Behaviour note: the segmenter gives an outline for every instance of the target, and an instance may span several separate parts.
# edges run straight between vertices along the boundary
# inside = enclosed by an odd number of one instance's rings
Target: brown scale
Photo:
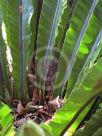
[[[55,76],[57,69],[57,64],[53,59],[50,63],[48,72],[47,76],[46,85],[46,98],[45,96],[46,101],[48,101],[52,100],[52,99],[53,95],[52,97],[53,93],[53,85],[55,78],[54,74]]]

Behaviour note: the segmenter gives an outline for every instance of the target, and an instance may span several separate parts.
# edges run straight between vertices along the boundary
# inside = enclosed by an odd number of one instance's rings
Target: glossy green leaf
[[[55,43],[55,39],[58,34],[58,25],[60,21],[61,17],[61,16],[63,13],[64,8],[63,7],[67,1],[61,0],[55,0],[57,1],[53,0],[47,1],[48,0],[43,0],[42,10],[41,13],[40,17],[38,33],[37,40],[37,46],[36,67],[38,67],[39,62],[40,62],[42,58],[43,60],[44,67],[43,69],[44,75],[46,79],[46,75],[48,71],[49,62],[47,60],[49,56],[52,56],[53,48],[53,47]],[[39,78],[39,72],[37,68],[36,71],[37,80],[38,84],[40,82],[42,77],[40,77]],[[41,50],[41,52],[38,51]],[[41,73],[40,75],[41,76]]]
[[[102,113],[102,109],[101,109],[97,110],[97,111],[94,115],[93,114],[90,120],[86,122],[84,128],[81,130],[79,130],[72,135],[75,136],[101,136],[102,134],[102,117],[101,119]]]
[[[36,43],[38,31],[39,21],[41,11],[42,7],[43,0],[32,0],[33,2],[34,11],[31,21],[31,29],[32,33],[30,43],[30,55],[33,53],[34,49],[38,48],[37,47]]]
[[[82,78],[82,75],[84,80],[85,77],[84,76],[88,75],[87,74],[87,70],[88,71],[91,66],[92,68],[92,66],[98,57],[98,56],[102,49],[102,29],[101,29],[93,45],[88,57],[87,58],[85,63],[84,61],[86,60],[83,60],[83,59],[79,61],[79,59],[77,59],[75,63],[77,62],[77,66],[76,64],[75,67],[74,66],[70,77],[69,83],[67,87],[68,88],[66,93],[66,97],[67,99],[71,91],[74,87],[76,85],[75,83],[76,79],[80,78]],[[79,72],[78,71],[81,67],[84,62],[84,65],[80,73],[83,73],[78,75]],[[82,81],[81,79],[79,82],[77,80],[77,84],[79,87],[81,83],[80,81]],[[90,67],[89,65],[90,62]],[[80,76],[81,74],[81,77]]]
[[[71,21],[71,24],[66,34],[66,36],[62,50],[62,51],[59,63],[58,69],[58,73],[56,78],[55,85],[61,83],[59,82],[63,82],[63,86],[65,84],[71,73],[73,65],[76,59],[77,59],[76,56],[78,52],[82,42],[85,43],[82,46],[82,48],[86,47],[86,43],[84,41],[84,37],[88,37],[88,35],[87,31],[91,32],[90,33],[90,36],[94,33],[88,29],[91,28],[93,28],[93,19],[97,11],[98,10],[101,14],[101,6],[102,2],[100,0],[100,2],[96,0],[89,0],[91,1],[85,0],[83,1],[79,0],[76,5],[74,11]],[[94,42],[94,41],[99,32],[101,28],[101,24],[99,24],[99,26],[97,30],[96,31],[94,36],[92,36],[93,44]],[[65,53],[68,61],[62,60],[64,59],[63,57]],[[54,93],[54,96],[57,96],[57,91],[58,91],[57,89]],[[94,23],[95,25],[98,23],[95,19]],[[99,15],[99,20],[101,23],[101,18]],[[88,40],[89,44],[91,43]],[[87,55],[89,52],[88,50]],[[83,9],[83,13],[82,11]]]
[[[66,136],[72,136],[72,135],[75,131],[80,125],[81,121],[82,123],[87,114],[90,110],[92,106],[93,105],[95,100],[93,101],[80,113],[79,117],[77,117],[77,119],[75,121],[68,130],[65,135]]]
[[[2,27],[3,19],[1,9],[0,7],[0,61],[1,69],[0,67],[1,71],[2,77],[1,75],[2,81],[0,78],[1,82],[0,80],[1,84],[0,86],[3,86],[1,87],[0,88],[0,92],[4,91],[3,85],[5,85],[9,90],[10,92],[10,86],[7,73],[7,64],[6,49],[6,44],[5,43],[2,34],[3,36],[2,30],[3,32]]]
[[[17,136],[29,136],[27,135],[32,136],[46,136],[45,133],[42,128],[41,128],[36,124],[30,120],[27,122],[27,123],[22,125],[22,126],[18,131],[16,135]]]
[[[64,2],[63,8],[64,6],[64,10],[62,15],[61,18],[58,28],[58,34],[55,40],[55,46],[59,48],[59,49],[63,47],[60,46],[62,46],[61,42],[63,38],[64,34],[65,35],[68,28],[68,27],[70,20],[70,18],[69,20],[72,10],[68,4],[67,1],[65,4]]]
[[[101,136],[102,134],[102,127],[101,127],[91,136]]]
[[[18,36],[19,36],[18,33],[19,29],[17,28],[19,28],[18,19],[19,19],[18,12],[18,0],[17,1],[13,1],[13,2],[10,0],[11,1],[5,0],[4,1],[0,1],[0,3],[3,15],[3,19],[6,27],[7,37],[8,46],[10,47],[12,55],[13,61],[13,75],[15,82],[15,88],[16,92],[15,90],[16,97],[19,97],[20,95],[20,86],[19,75],[20,77],[19,72],[20,74],[19,69],[19,51]]]
[[[0,95],[1,97],[5,97],[5,91],[3,87],[4,83],[3,76],[2,67],[0,63]]]
[[[14,1],[10,0],[3,0],[5,1],[0,1],[1,7],[3,13],[3,17],[6,28],[7,36],[7,40],[9,47],[10,47],[13,60],[13,65],[12,63],[13,68],[13,72],[12,75],[14,79],[15,89],[14,93],[14,97],[20,99],[20,67],[19,48],[19,15],[19,0]],[[31,32],[30,25],[30,20],[32,16],[33,12],[33,7],[32,2],[31,0],[29,1],[22,1],[22,7],[23,5],[22,12],[22,16],[23,14],[22,20],[23,32],[22,36],[23,34],[23,69],[24,67],[23,73],[24,79],[23,77],[25,96],[27,96],[27,88],[26,77],[26,73],[28,61],[29,51],[28,51],[30,43]]]
[[[0,100],[0,136],[14,136],[15,131],[14,133],[13,122],[13,118],[11,114],[10,115],[11,110],[10,109],[7,105],[3,104]]]
[[[26,78],[27,74],[26,76],[27,72],[28,63],[29,57],[29,49],[31,36],[32,32],[31,31],[30,24],[33,13],[33,7],[32,0],[27,1],[23,0],[22,1],[22,5],[23,9],[22,16],[22,25],[23,29],[22,27],[23,31],[23,42],[22,40],[23,44],[23,74],[24,78],[23,76],[24,84],[25,98],[26,100],[27,98],[27,83]]]
[[[101,70],[102,64],[102,59],[100,59],[97,64],[95,64],[88,74],[83,82],[80,87],[81,88],[74,88],[68,99],[62,108],[56,112],[48,126],[49,126],[49,130],[56,136],[63,135],[67,129],[71,127],[71,126],[80,114],[94,98],[102,92],[102,86],[100,86],[102,73],[102,68]],[[57,127],[58,126],[60,127]],[[54,128],[56,129],[53,129]]]
[[[102,35],[100,31],[102,27],[102,22],[101,24],[102,18],[101,16],[102,12],[101,8],[102,6],[102,1],[100,1],[97,6],[94,12],[93,11],[93,16],[91,18],[89,25],[85,34],[81,42],[79,49],[77,53],[75,64],[74,63],[73,68],[70,76],[69,85],[68,84],[69,88],[69,92],[73,89],[73,85],[74,86],[79,74],[87,58],[89,53],[93,46],[95,46],[95,42],[100,42],[98,41],[94,41],[96,40],[100,40],[95,38],[97,37],[98,38],[97,36],[99,32],[100,35]],[[93,29],[94,28],[96,29]]]

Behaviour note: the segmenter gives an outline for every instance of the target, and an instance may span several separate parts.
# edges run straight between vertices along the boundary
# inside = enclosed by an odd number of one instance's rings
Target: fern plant
[[[75,132],[74,136],[78,136],[83,135],[88,136],[88,135],[92,136],[90,135],[95,136],[101,136],[102,134],[102,128],[101,130],[102,126],[102,118],[101,120],[102,109],[98,109],[94,115],[92,115],[91,119],[87,122],[85,123],[85,127],[82,129],[80,129],[76,132]]]
[[[12,105],[14,99],[21,101],[23,105],[26,105],[28,101],[32,102],[36,105],[40,104],[44,106],[48,105],[49,101],[55,99],[64,100],[63,106],[58,110],[56,112],[49,123],[41,123],[40,127],[41,126],[48,135],[57,136],[63,136],[67,130],[68,135],[72,135],[78,127],[79,125],[90,110],[95,101],[97,97],[101,95],[102,91],[102,76],[101,78],[102,70],[102,59],[100,54],[102,54],[102,7],[102,0],[74,0],[71,4],[71,1],[63,0],[14,0],[16,1],[8,0],[1,0],[0,3],[0,97],[4,102],[5,100]],[[8,46],[10,50],[12,58],[12,65],[11,63],[12,71],[8,66],[9,64],[6,52]],[[24,135],[23,131],[25,127],[24,125],[16,135]],[[32,132],[35,125],[31,122],[31,130]],[[29,130],[29,122],[28,124],[28,132]],[[97,132],[100,133],[100,128]]]

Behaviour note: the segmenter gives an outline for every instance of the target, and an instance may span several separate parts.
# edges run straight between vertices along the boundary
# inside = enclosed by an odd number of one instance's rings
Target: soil
[[[57,110],[62,107],[62,106],[64,102],[63,100],[59,99],[59,97],[55,98],[57,99],[52,100],[47,103],[43,105],[35,105],[35,103],[33,102],[28,102],[24,107],[21,102],[21,101],[14,100],[13,103],[13,108],[14,106],[12,113],[14,117],[14,124],[15,130],[20,127],[20,126],[26,122],[28,122],[26,121],[30,119],[32,120],[38,124],[40,124],[42,122],[46,122],[48,123],[52,118],[52,117],[56,111]]]
[[[64,102],[64,100],[59,98],[59,96],[55,99],[53,99],[53,95],[52,95],[53,90],[52,89],[54,88],[50,88],[50,90],[45,91],[45,94],[43,98],[43,91],[41,90],[37,91],[37,88],[35,86],[35,80],[36,82],[35,73],[35,66],[33,62],[32,62],[30,66],[30,71],[27,77],[28,87],[28,89],[29,101],[25,104],[20,101],[16,100],[13,100],[12,105],[13,108],[12,113],[14,117],[14,126],[16,131],[18,128],[28,120],[30,119],[39,124],[42,122],[47,122],[47,123],[51,120],[53,116],[56,111],[57,110],[63,106]],[[47,82],[46,80],[46,86],[49,85],[51,85],[51,82]],[[50,77],[50,73],[48,73],[48,78]],[[55,65],[54,63],[52,66]],[[50,68],[53,69],[53,68],[54,67]],[[54,70],[55,72],[55,67]],[[51,71],[50,69],[49,71]]]

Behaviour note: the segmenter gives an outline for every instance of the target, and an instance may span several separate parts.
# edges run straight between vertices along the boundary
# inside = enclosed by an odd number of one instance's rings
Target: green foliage
[[[14,134],[13,122],[13,118],[10,114],[11,111],[9,107],[0,101],[0,136],[13,136]]]
[[[73,136],[101,136],[102,134],[102,117],[101,119],[102,115],[102,109],[98,109],[94,115],[92,115],[91,119],[85,123],[85,126],[74,133]]]
[[[27,135],[32,136],[46,136],[44,130],[41,128],[36,124],[29,120],[26,124],[22,125],[22,127],[17,131],[19,132],[15,135],[18,136],[29,136]]]
[[[10,0],[3,0],[5,1],[0,1],[0,4],[3,15],[3,20],[6,28],[7,38],[7,43],[11,50],[11,52],[13,60],[13,65],[12,63],[13,69],[12,76],[13,76],[15,83],[14,97],[19,99],[20,97],[20,73],[19,60],[20,62],[19,53],[19,7],[19,2],[18,0],[14,1]],[[30,43],[31,32],[30,27],[30,21],[33,10],[32,2],[31,0],[29,1],[22,1],[23,9],[22,13],[23,15],[22,21],[23,31],[23,69],[24,67],[23,73],[24,79],[23,77],[24,83],[25,96],[27,97],[27,90],[26,75],[28,59],[29,51],[28,51]]]
[[[102,24],[97,22],[101,22],[102,18],[101,16],[102,12],[102,10],[97,10],[100,9],[101,9],[102,2],[101,1],[99,2],[96,0],[93,1],[93,0],[88,1],[86,0],[81,1],[79,0],[76,5],[73,13],[70,26],[66,34],[66,35],[62,50],[62,54],[61,54],[58,66],[58,73],[56,78],[55,83],[56,84],[60,83],[63,79],[64,76],[66,80],[65,80],[63,84],[65,84],[68,78],[69,80],[68,88],[68,93],[70,93],[74,86],[77,80],[79,74],[84,65],[85,62],[94,43],[97,36],[100,31]],[[68,58],[67,64],[63,59],[63,53],[66,53],[66,57]],[[58,94],[58,90],[55,90],[54,92],[54,96],[57,96]],[[96,29],[93,30],[93,27],[96,26]],[[81,12],[82,10],[83,8],[83,12]],[[99,15],[97,18],[97,14]]]
[[[90,72],[86,77],[82,84],[81,83],[80,88],[76,87],[73,89],[68,99],[62,108],[56,112],[56,113],[53,117],[50,123],[49,122],[50,131],[54,133],[53,134],[57,136],[62,135],[63,135],[65,131],[71,127],[71,126],[80,114],[94,98],[98,95],[102,93],[102,86],[100,86],[101,80],[102,80],[101,77],[102,75],[99,73],[102,73],[102,68],[101,70],[102,64],[102,59],[100,59],[97,64],[93,66],[93,67],[90,71]],[[56,126],[56,129],[53,129],[53,127],[55,128]],[[94,74],[94,78],[93,76]],[[60,127],[57,127],[58,126]]]
[[[73,133],[77,128],[90,109],[94,102],[97,96],[101,95],[102,91],[102,25],[102,0],[75,0],[73,6],[71,7],[68,5],[67,0],[40,0],[42,1],[34,0],[22,0],[22,29],[23,31],[21,35],[19,35],[19,24],[20,26],[19,17],[19,13],[18,9],[20,10],[19,4],[19,0],[14,1],[10,0],[0,0],[0,96],[6,98],[5,90],[9,90],[11,96],[11,90],[8,77],[7,68],[6,70],[7,62],[6,49],[7,45],[9,46],[13,60],[12,64],[13,70],[12,74],[12,78],[14,78],[14,84],[13,97],[20,100],[22,96],[20,90],[21,89],[20,82],[20,67],[19,40],[22,35],[23,51],[23,70],[24,94],[26,101],[28,98],[26,75],[27,76],[28,61],[31,61],[31,54],[35,51],[34,55],[35,59],[35,66],[36,82],[40,85],[45,87],[43,89],[39,86],[38,92],[41,88],[45,96],[46,86],[46,81],[41,82],[43,81],[39,75],[39,63],[43,58],[44,64],[43,71],[46,80],[51,59],[48,63],[49,57],[50,55],[52,58],[56,57],[58,65],[57,69],[55,72],[55,80],[53,84],[53,93],[54,98],[63,93],[65,89],[66,82],[68,82],[64,99],[66,101],[61,109],[57,111],[51,120],[49,124],[43,123],[41,125],[42,128],[38,127],[37,125],[30,121],[29,121],[20,128],[16,136],[25,136],[29,135],[42,136],[49,135],[58,136],[62,136],[67,130]],[[79,130],[73,135],[87,136],[92,135],[94,136],[102,134],[101,127],[102,129],[100,116],[102,112],[100,109],[85,126],[83,130]],[[9,114],[9,110],[8,107],[1,103],[0,110],[0,119],[1,135],[5,135],[9,136],[11,131],[12,125],[12,118]],[[7,40],[5,43],[2,33],[2,24],[4,23],[6,30]],[[65,75],[65,78],[62,86],[56,89],[54,87],[62,81]],[[60,50],[60,54],[56,54],[53,50],[55,47]],[[63,59],[64,54],[66,55],[66,63]],[[92,127],[95,121],[99,122]],[[40,49],[45,48],[42,52],[39,52]],[[6,115],[8,120],[5,121]],[[1,114],[4,112],[5,110],[5,114]]]
[[[18,90],[20,89],[19,72],[19,55],[18,40],[18,27],[19,29],[18,25],[19,27],[18,16],[19,18],[17,9],[18,7],[18,1],[13,1],[13,2],[10,0],[11,1],[6,0],[8,1],[4,0],[6,1],[0,1],[0,4],[3,15],[3,20],[5,24],[7,35],[7,39],[8,45],[10,48],[12,53],[13,63],[13,69],[17,69],[14,71],[13,70],[13,75],[15,82],[15,89]],[[19,95],[18,96],[17,91],[15,91],[16,95],[17,98]],[[13,9],[13,13],[12,11]],[[19,91],[18,92],[19,94]]]
[[[1,29],[3,19],[1,9],[0,10],[0,74],[1,72],[0,77],[0,96],[1,94],[4,98],[5,96],[4,92],[5,90],[3,86],[4,86],[4,83],[9,90],[10,88],[10,84],[9,83],[7,71],[7,64],[6,51],[6,47],[5,43],[3,39],[2,32],[3,31],[2,28]]]
[[[67,1],[65,0],[61,0],[53,1],[55,0],[49,1],[43,0],[42,9],[39,22],[39,26],[37,38],[37,49],[42,48],[46,48],[45,50],[40,53],[37,53],[36,58],[37,58],[36,63],[36,67],[43,56],[45,58],[43,63],[47,65],[44,65],[43,69],[45,77],[46,78],[48,70],[49,64],[49,62],[47,62],[47,58],[50,62],[49,57],[49,56],[53,56],[53,47],[55,43],[55,40],[58,35],[58,25],[61,21],[61,16],[62,16],[64,11],[63,11],[66,7],[66,5]],[[42,80],[38,78],[42,78],[40,77],[39,77],[37,72],[38,72],[36,69],[36,75],[38,84]],[[44,81],[43,86],[45,86],[45,82]],[[50,15],[50,19],[49,17]]]
[[[39,21],[40,16],[42,7],[43,0],[38,1],[40,0],[32,0],[33,2],[34,11],[31,21],[31,28],[32,34],[30,44],[30,56],[33,52],[35,48],[36,50],[37,46],[36,43],[38,31]]]

